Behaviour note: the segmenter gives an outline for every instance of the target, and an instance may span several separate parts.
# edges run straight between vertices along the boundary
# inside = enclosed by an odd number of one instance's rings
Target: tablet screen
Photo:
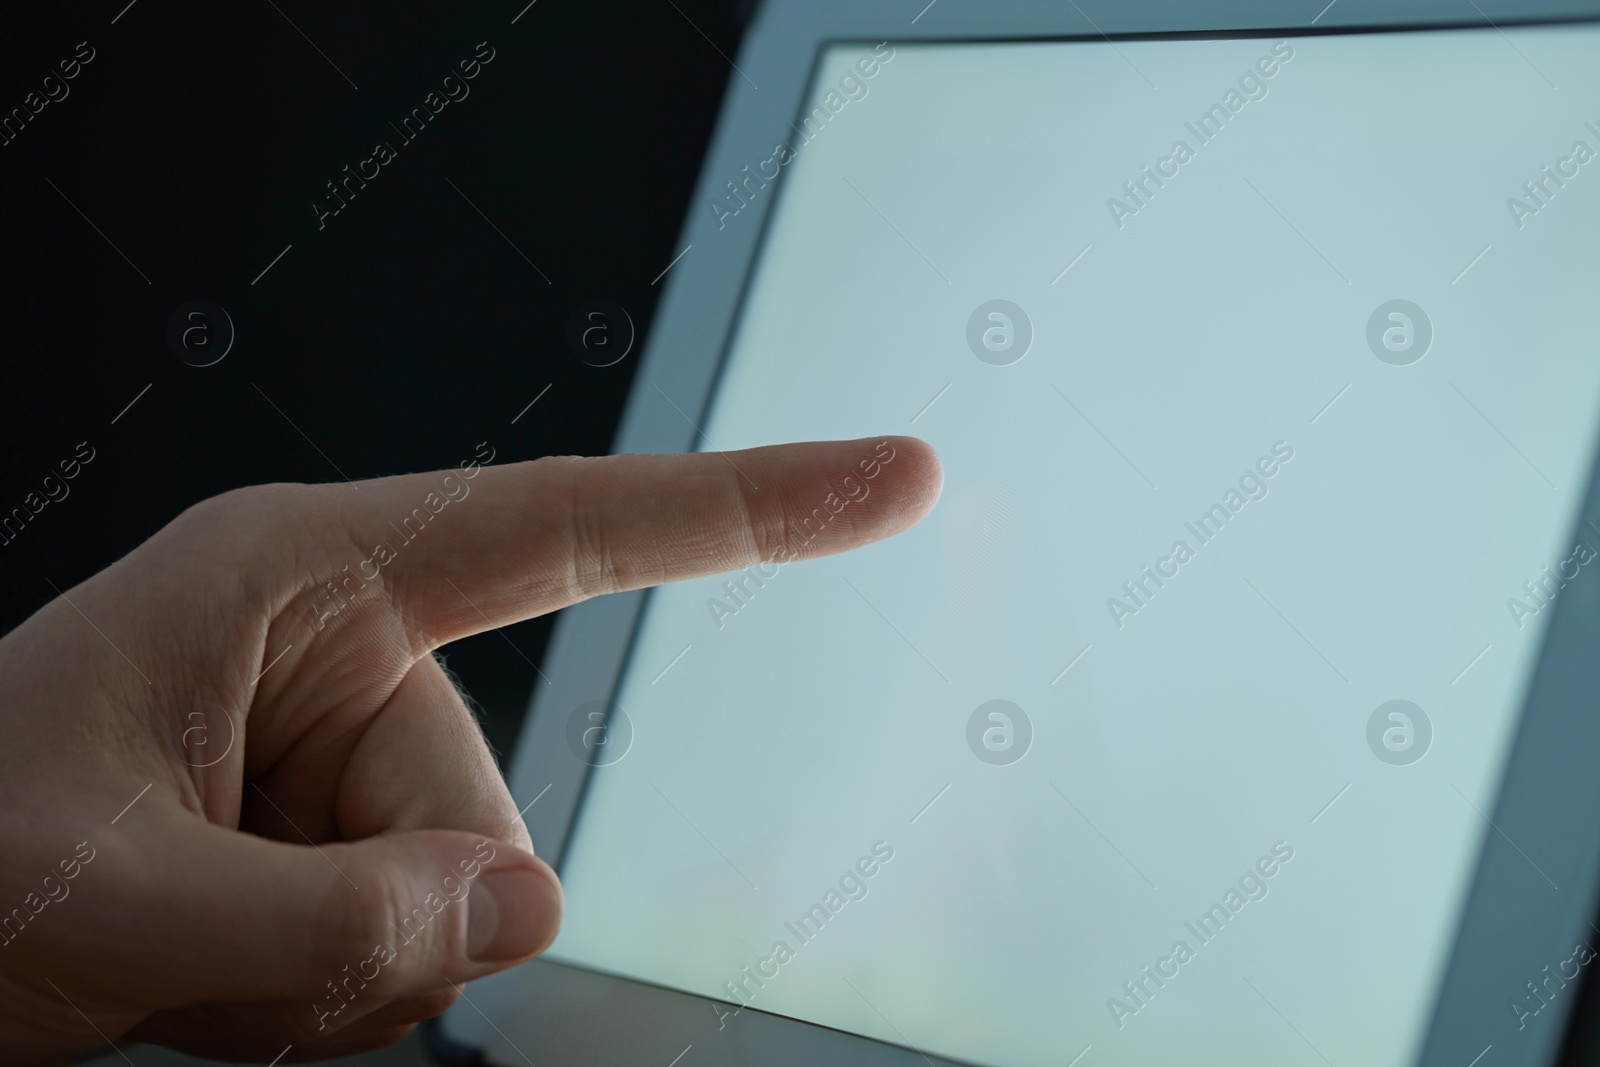
[[[553,957],[725,1001],[798,1018],[978,1064],[1329,1063],[1398,1067],[1415,1057],[1434,1003],[1552,601],[1599,577],[1600,531],[1577,524],[1596,441],[1600,362],[1593,357],[1593,280],[1600,271],[1600,36],[1594,28],[1544,27],[1266,38],[831,47],[783,146],[756,144],[711,211],[726,228],[754,225],[757,199],[776,199],[704,432],[709,448],[911,432],[933,443],[946,465],[945,495],[929,519],[901,537],[843,556],[672,585],[651,595],[617,698],[629,727],[592,777],[563,868],[569,913]],[[816,520],[860,504],[893,452],[872,450]],[[1527,907],[1554,899],[1553,857],[1527,854]],[[1508,1003],[1536,975],[1504,975]],[[1551,969],[1580,966],[1565,946]]]

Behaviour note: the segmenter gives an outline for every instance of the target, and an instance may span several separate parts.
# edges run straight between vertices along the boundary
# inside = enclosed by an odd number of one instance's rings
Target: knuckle
[[[239,487],[196,502],[180,513],[159,532],[155,540],[190,555],[198,553],[197,561],[220,565],[237,563],[240,558],[256,560],[277,558],[285,553],[284,542],[297,539],[287,536],[306,526],[306,516],[315,512],[339,487],[308,486],[283,483]]]
[[[566,497],[562,514],[565,521],[564,540],[568,548],[565,571],[562,576],[568,596],[575,600],[584,600],[620,589],[615,560],[608,546],[609,540],[602,510],[586,505],[582,483],[594,461],[588,457],[546,457],[538,461],[559,474],[565,485]]]
[[[748,531],[754,553],[759,561],[768,561],[783,553],[789,545],[791,524],[790,516],[783,506],[771,507],[754,497],[752,489],[741,479],[733,483],[735,490],[734,506],[738,508],[741,528]]]
[[[320,942],[327,947],[319,953],[328,969],[326,990],[340,997],[328,1003],[336,1009],[342,1003],[364,1003],[354,1014],[361,1015],[393,1000],[438,993],[446,969],[459,962],[465,951],[466,915],[459,898],[429,883],[418,871],[414,878],[405,867],[370,861],[348,871],[360,889],[354,892],[342,883],[331,890],[330,904]],[[421,1014],[397,1021],[408,1022],[427,1017]]]
[[[184,510],[174,521],[209,528],[236,523],[245,513],[252,513],[281,504],[296,491],[307,488],[284,483],[277,483],[234,488],[196,502]]]
[[[373,864],[361,870],[349,870],[360,890],[351,889],[340,879],[331,888],[316,941],[330,984],[347,999],[353,996],[382,996],[383,990],[399,976],[395,973],[400,962],[395,931],[403,909],[399,902],[402,892],[395,878]]]

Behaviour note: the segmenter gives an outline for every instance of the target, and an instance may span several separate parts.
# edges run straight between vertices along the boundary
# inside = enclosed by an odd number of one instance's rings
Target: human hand
[[[474,718],[432,651],[451,641],[603,594],[743,568],[791,550],[800,559],[854,548],[905,530],[931,510],[943,482],[937,457],[921,440],[888,438],[894,462],[813,541],[797,528],[884,439],[787,445],[723,454],[559,458],[336,485],[269,485],[234,491],[195,505],[121,560],[50,602],[0,642],[0,1064],[56,1063],[125,1036],[226,1060],[316,1059],[382,1047],[455,1002],[459,984],[528,960],[554,940],[563,906],[557,877],[534,850]]]

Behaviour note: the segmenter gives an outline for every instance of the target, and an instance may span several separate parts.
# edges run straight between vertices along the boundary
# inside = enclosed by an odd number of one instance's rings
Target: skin
[[[166,1044],[204,1057],[265,1062],[320,1059],[386,1046],[455,1001],[461,984],[535,957],[556,937],[563,906],[558,880],[534,849],[473,716],[433,651],[461,637],[554,611],[592,596],[741,569],[794,549],[800,558],[833,554],[896,534],[923,518],[942,489],[940,462],[916,438],[876,438],[692,455],[569,457],[344,484],[259,486],[230,492],[192,507],[124,558],[48,603],[0,643],[0,921],[22,908],[26,923],[0,924],[0,1064],[58,1064],[123,1040]],[[886,440],[895,452],[863,499],[808,543],[796,525]],[[377,543],[396,545],[396,553],[332,613],[325,583],[372,558]],[[390,525],[445,491],[457,495],[407,544]]]

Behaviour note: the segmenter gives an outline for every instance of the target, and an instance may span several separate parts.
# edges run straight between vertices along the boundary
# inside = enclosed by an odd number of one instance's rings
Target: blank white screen
[[[1523,190],[1600,126],[1595,29],[1529,28],[1291,38],[1292,54],[1205,144],[1188,128],[1273,49],[1274,39],[903,46],[770,182],[750,195],[779,198],[705,434],[720,450],[783,441],[915,432],[941,452],[946,495],[919,528],[855,554],[785,568],[719,626],[709,605],[725,579],[681,583],[653,594],[619,698],[637,733],[627,757],[595,774],[564,868],[569,914],[552,956],[714,997],[785,940],[794,953],[753,997],[752,1006],[996,1067],[1120,1064],[1406,1064],[1417,1051],[1482,837],[1517,712],[1548,612],[1517,620],[1507,602],[1566,557],[1595,442],[1600,363],[1590,354],[1600,167],[1585,165],[1535,203]],[[1368,751],[1367,717],[1392,698],[1416,702],[1433,722],[1432,748],[1419,763],[1392,767]],[[1019,363],[991,366],[967,347],[968,314],[995,297],[1022,306],[1036,335]],[[994,698],[1022,706],[1035,733],[1025,759],[992,767],[967,748],[968,716]],[[1396,297],[1422,306],[1435,333],[1424,359],[1395,367],[1368,350],[1368,315]],[[787,928],[880,839],[895,855],[805,944]],[[1186,929],[1281,840],[1295,855],[1205,944]],[[1205,544],[1186,529],[1281,440],[1294,454]],[[1183,540],[1194,554],[1118,628],[1107,601]],[[1137,205],[1122,189],[1183,139],[1193,155]],[[1184,940],[1194,955],[1138,1002],[1122,989]],[[838,45],[823,57],[812,96],[818,104],[870,45]],[[1530,907],[1540,900],[1562,857],[1530,856]],[[1508,999],[1532,976],[1505,975]],[[751,144],[752,171],[772,146]]]

